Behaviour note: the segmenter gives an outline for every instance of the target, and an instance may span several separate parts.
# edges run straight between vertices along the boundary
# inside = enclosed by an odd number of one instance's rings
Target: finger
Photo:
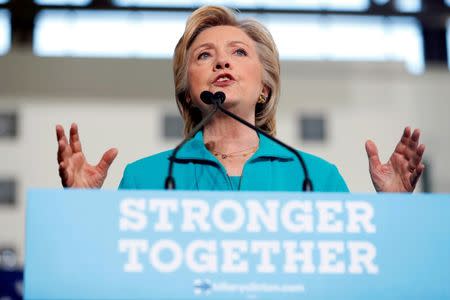
[[[420,135],[420,129],[417,128],[417,130],[416,128],[411,136],[411,139],[412,141],[417,143],[419,141]]]
[[[400,139],[394,151],[395,152],[403,155],[408,143],[411,133],[411,129],[408,125],[404,130]]]
[[[418,146],[411,160],[409,160],[408,167],[408,169],[412,172],[420,163],[422,159],[425,150],[425,146],[426,145],[422,144]]]
[[[118,153],[118,151],[116,148],[112,148],[110,149],[104,153],[100,161],[97,165],[97,168],[102,172],[107,173],[108,170],[110,166],[116,157]]]
[[[58,163],[60,163],[65,160],[70,158],[71,154],[72,156],[72,151],[70,147],[68,145],[66,141],[63,140],[65,139],[61,139],[58,143],[58,148],[57,157]]]
[[[65,180],[65,169],[62,162],[61,164],[60,162],[59,166],[59,170],[58,168],[59,174],[59,175],[62,181],[64,182]],[[64,186],[64,183],[63,184]]]
[[[410,183],[413,188],[414,189],[417,183],[425,168],[425,166],[424,164],[420,164],[414,171],[411,175],[410,178]]]
[[[72,123],[70,131],[70,145],[72,149],[73,153],[81,152],[82,150],[81,143],[79,137],[78,131],[78,127],[76,123]]]
[[[70,177],[70,173],[65,163],[63,162],[59,164],[59,175],[61,179],[61,184],[62,182],[63,187],[67,187],[70,186],[69,181]]]
[[[413,133],[409,139],[408,140],[407,149],[406,147],[405,156],[409,159],[410,159],[414,157],[417,151],[418,144],[420,136],[420,131],[419,129],[415,129]]]
[[[422,144],[417,148],[417,152],[416,152],[419,157],[422,158],[423,155],[425,151],[426,147],[424,144]]]
[[[67,143],[68,143],[67,138],[65,134],[64,129],[60,124],[57,124],[56,127],[57,141],[63,140]]]
[[[381,164],[378,153],[378,150],[374,142],[370,140],[368,140],[367,142],[366,140],[365,146],[368,157],[369,163],[369,168],[371,169],[378,168]]]
[[[64,128],[59,124],[57,124],[56,127],[56,132],[58,145],[57,158],[59,164],[63,159],[62,154],[63,156],[64,148],[65,144],[67,144],[67,139],[64,132]]]

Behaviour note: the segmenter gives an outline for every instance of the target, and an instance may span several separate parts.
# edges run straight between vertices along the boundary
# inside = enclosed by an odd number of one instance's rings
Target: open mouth
[[[228,84],[229,83],[234,81],[234,77],[229,74],[222,74],[218,76],[217,76],[213,82],[213,84],[218,85]]]

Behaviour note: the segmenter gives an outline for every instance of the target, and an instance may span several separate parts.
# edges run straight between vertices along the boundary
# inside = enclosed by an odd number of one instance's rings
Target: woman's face
[[[213,93],[219,91],[223,91],[226,95],[226,102],[227,107],[239,107],[240,111],[250,114],[254,116],[255,106],[259,96],[262,92],[267,97],[267,90],[263,85],[262,80],[263,68],[258,56],[255,43],[245,32],[238,28],[231,26],[215,26],[207,29],[201,32],[196,38],[191,46],[189,53],[188,74],[188,81],[191,101],[203,111],[208,107],[200,101],[200,95],[202,91],[207,90]]]

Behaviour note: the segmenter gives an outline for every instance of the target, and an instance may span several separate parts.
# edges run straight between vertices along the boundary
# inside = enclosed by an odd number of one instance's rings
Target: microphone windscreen
[[[217,101],[218,99],[221,104],[224,103],[225,99],[226,99],[226,95],[223,93],[225,92],[219,91],[214,94],[214,97]]]
[[[212,104],[212,100],[214,96],[213,93],[210,92],[205,90],[206,91],[203,91],[200,95],[201,100],[206,104]]]

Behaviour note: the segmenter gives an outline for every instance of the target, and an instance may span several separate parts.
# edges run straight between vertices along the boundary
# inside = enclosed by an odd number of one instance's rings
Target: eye
[[[197,59],[199,60],[203,60],[209,57],[210,57],[210,53],[208,52],[202,52],[198,55]]]
[[[239,56],[247,56],[247,51],[242,48],[237,48],[239,49],[235,50],[235,54],[237,54]]]

